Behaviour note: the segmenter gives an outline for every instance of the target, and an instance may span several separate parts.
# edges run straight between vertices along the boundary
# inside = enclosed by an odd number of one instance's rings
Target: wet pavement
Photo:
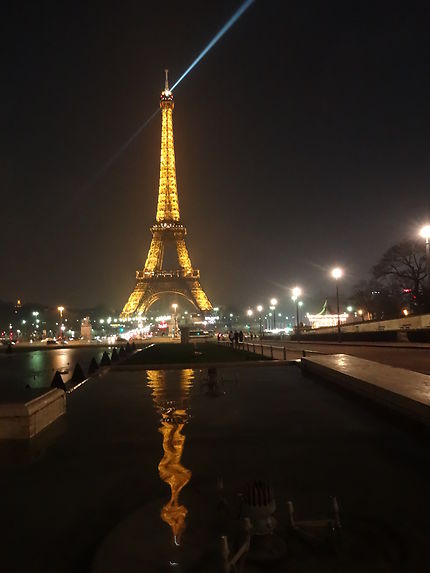
[[[241,541],[242,529],[238,494],[252,481],[260,478],[272,484],[276,501],[276,539],[286,547],[279,561],[262,564],[249,558],[243,571],[420,571],[427,558],[430,456],[424,436],[399,428],[392,419],[312,379],[303,377],[296,367],[219,369],[219,385],[212,387],[205,373],[198,370],[167,371],[111,372],[86,384],[68,398],[68,414],[27,444],[0,444],[1,514],[5,527],[1,537],[2,571],[67,572],[75,571],[110,572],[159,571],[221,571],[219,557],[219,536],[226,532],[232,545]],[[335,552],[331,537],[329,544],[295,536],[288,532],[287,500],[294,500],[297,519],[327,517],[333,494],[338,498],[344,527]]]
[[[411,344],[410,345],[399,343],[397,346],[395,342],[390,345],[375,344],[369,343],[363,344],[302,342],[280,341],[272,341],[275,346],[284,346],[292,353],[300,353],[306,349],[328,354],[342,353],[378,362],[396,367],[408,369],[426,374],[430,374],[430,345],[421,344],[420,346]]]

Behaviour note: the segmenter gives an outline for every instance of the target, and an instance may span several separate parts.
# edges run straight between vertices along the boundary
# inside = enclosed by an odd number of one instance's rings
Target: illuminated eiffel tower
[[[180,221],[180,217],[176,177],[173,129],[173,110],[174,106],[173,95],[168,86],[168,73],[166,69],[165,89],[161,94],[160,103],[162,118],[160,173],[156,223],[151,227],[152,239],[144,269],[136,272],[137,283],[122,311],[121,316],[125,318],[138,313],[146,313],[149,307],[164,294],[175,294],[182,295],[200,311],[212,311],[212,306],[200,283],[200,271],[193,268],[186,245],[185,238],[187,233],[186,228]],[[176,270],[163,270],[163,262],[165,247],[169,243],[175,245],[179,266]]]

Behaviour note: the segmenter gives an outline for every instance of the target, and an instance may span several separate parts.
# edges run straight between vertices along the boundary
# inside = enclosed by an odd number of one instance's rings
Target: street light
[[[259,327],[260,337],[261,339],[262,331],[262,323],[261,314],[263,310],[263,306],[261,304],[256,307],[256,308],[259,314]]]
[[[57,310],[59,311],[60,315],[60,334],[62,340],[63,338],[63,325],[62,321],[63,317],[63,311],[65,310],[64,306],[58,306]]]
[[[174,330],[173,337],[176,337],[177,329],[177,312],[178,304],[173,302],[172,307],[174,310]]]
[[[336,283],[336,289],[337,311],[337,316],[338,318],[337,323],[338,337],[338,341],[341,342],[341,332],[340,317],[339,296],[338,281],[343,275],[343,271],[341,268],[337,267],[333,269],[332,268],[331,274],[334,279],[335,279]]]
[[[298,300],[302,293],[302,289],[297,286],[292,289],[292,299],[296,304],[296,324],[297,338],[298,340],[300,335],[299,326],[299,300]]]
[[[278,302],[276,298],[272,298],[270,301],[271,307],[269,308],[274,311],[273,314],[273,328],[275,331],[276,327],[276,316],[275,309],[276,311],[276,306],[278,303]]]
[[[427,284],[427,294],[429,309],[430,311],[430,225],[428,224],[421,228],[420,233],[421,237],[425,239],[426,255],[426,262]]]
[[[253,313],[252,309],[248,309],[247,311],[247,315],[250,319],[252,317]],[[249,326],[249,330],[251,327],[251,323]]]

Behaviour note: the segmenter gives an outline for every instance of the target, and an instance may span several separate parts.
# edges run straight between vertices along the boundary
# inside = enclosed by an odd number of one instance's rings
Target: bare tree
[[[386,284],[394,279],[398,283],[401,288],[410,288],[417,302],[422,301],[425,290],[426,268],[426,262],[424,245],[422,241],[404,241],[393,246],[386,251],[377,265],[372,268],[372,274],[374,278]]]
[[[360,281],[354,286],[351,296],[351,302],[356,306],[366,312],[375,320],[380,320],[394,318],[400,315],[402,306],[404,302],[401,289],[396,283],[396,281],[387,281],[387,285],[374,279]]]

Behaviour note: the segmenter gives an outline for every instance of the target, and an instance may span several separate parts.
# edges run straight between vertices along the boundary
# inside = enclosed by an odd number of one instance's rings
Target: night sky
[[[273,295],[284,301],[293,285],[301,285],[309,299],[322,301],[334,289],[327,271],[336,263],[346,268],[345,290],[365,274],[391,244],[412,236],[430,214],[430,140],[429,11],[424,2],[257,0],[175,91],[174,125],[177,173],[181,216],[188,229],[188,245],[193,265],[201,270],[202,284],[214,304],[230,303],[241,308],[267,301]],[[236,1],[75,2],[17,2],[2,14],[2,47],[0,157],[1,188],[0,299],[86,307],[102,302],[121,309],[135,283],[134,271],[144,265],[155,217],[158,181],[161,118],[159,114],[108,170],[94,182],[95,174],[157,107],[166,66],[173,81],[178,78],[242,2]]]

